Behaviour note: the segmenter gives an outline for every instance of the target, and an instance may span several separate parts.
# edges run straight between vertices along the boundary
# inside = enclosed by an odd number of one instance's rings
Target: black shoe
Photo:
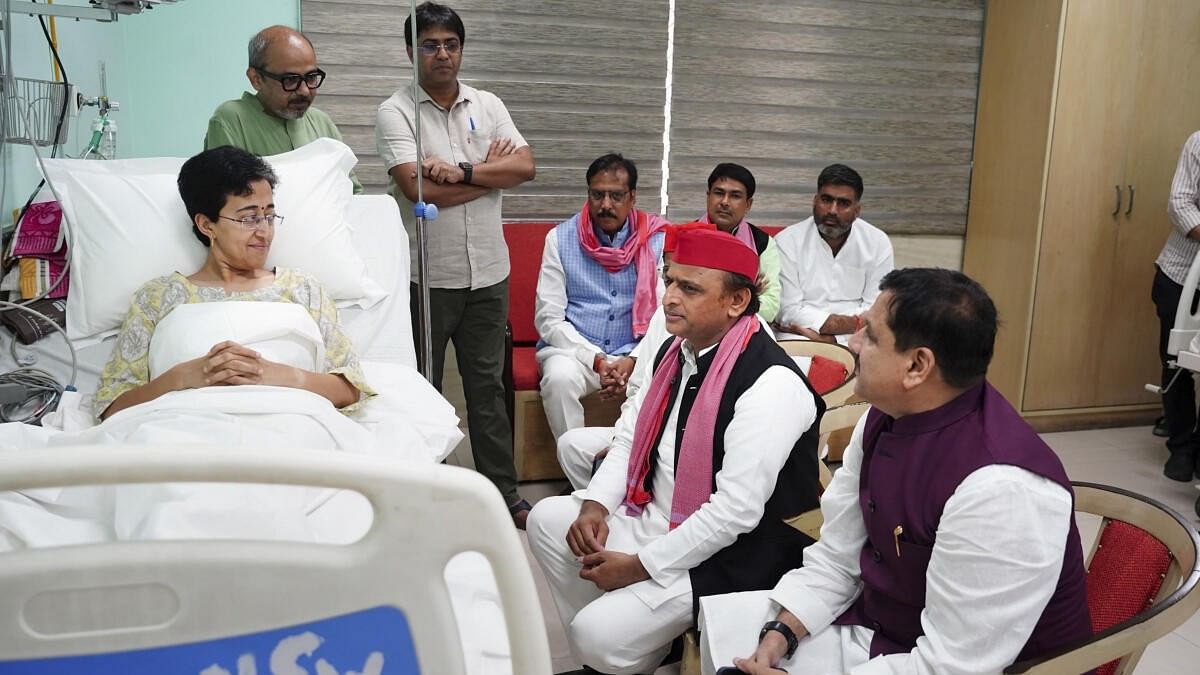
[[[1169,431],[1166,422],[1165,416],[1161,416],[1156,420],[1151,432],[1154,436],[1166,438],[1169,437]]]
[[[1165,476],[1173,480],[1183,482],[1190,482],[1195,474],[1195,453],[1188,451],[1172,451],[1164,466],[1163,472]]]
[[[532,507],[526,499],[522,499],[508,508],[516,529],[522,530],[526,530],[526,522]]]

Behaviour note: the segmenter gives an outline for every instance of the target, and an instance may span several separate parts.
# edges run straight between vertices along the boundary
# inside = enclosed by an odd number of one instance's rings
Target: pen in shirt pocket
[[[900,538],[904,532],[902,525],[898,525],[893,529],[893,534],[895,545],[897,557],[901,557]]]

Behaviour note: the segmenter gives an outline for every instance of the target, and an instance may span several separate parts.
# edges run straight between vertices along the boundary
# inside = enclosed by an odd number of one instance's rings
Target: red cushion
[[[1132,617],[1144,610],[1152,603],[1160,588],[1170,561],[1170,555],[1166,546],[1146,532],[1125,522],[1113,520],[1102,531],[1099,545],[1089,566],[1086,583],[1088,605],[1094,633],[1098,633]],[[1115,660],[1102,666],[1095,671],[1099,675],[1111,675],[1117,664]]]
[[[514,344],[535,344],[539,337],[534,325],[535,294],[546,234],[557,224],[553,223],[504,223],[503,230],[509,254],[511,270],[509,280],[510,305],[508,319],[512,327]],[[514,363],[514,379],[516,369]]]
[[[760,229],[769,235],[773,237],[783,230],[787,226],[764,226],[760,225],[759,228]]]
[[[810,383],[818,395],[823,395],[833,390],[845,382],[848,374],[847,369],[841,362],[818,355],[814,355],[808,370],[807,376]]]
[[[536,390],[540,389],[540,377],[538,365],[536,359],[536,347],[514,347],[512,356],[513,384],[514,391]]]

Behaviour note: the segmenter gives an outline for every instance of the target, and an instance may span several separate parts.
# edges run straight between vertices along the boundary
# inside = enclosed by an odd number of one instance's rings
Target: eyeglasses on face
[[[426,56],[433,56],[437,54],[439,50],[444,49],[448,55],[456,55],[461,49],[462,45],[460,41],[456,40],[449,40],[441,43],[430,41],[421,43],[419,46],[420,53]]]
[[[589,190],[588,195],[591,200],[597,203],[602,203],[607,196],[613,203],[618,203],[623,201],[629,193],[626,191],[615,191],[593,190]]]
[[[304,74],[285,73],[281,74],[272,73],[256,66],[255,70],[264,77],[280,82],[282,89],[287,92],[291,92],[295,91],[299,88],[301,81],[305,83],[309,89],[316,89],[320,87],[326,77],[326,73],[319,68]]]
[[[263,215],[251,216],[247,216],[239,218],[235,218],[219,215],[220,218],[238,223],[246,230],[256,230],[263,226],[272,227],[283,224],[284,216],[272,213]]]

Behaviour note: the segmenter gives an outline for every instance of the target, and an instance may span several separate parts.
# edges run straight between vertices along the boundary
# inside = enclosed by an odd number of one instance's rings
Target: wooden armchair
[[[1013,664],[1004,673],[1042,674],[1079,673],[1094,669],[1100,675],[1127,675],[1133,672],[1142,653],[1150,643],[1174,630],[1200,610],[1200,535],[1182,515],[1154,500],[1116,487],[1075,482],[1076,512],[1101,516],[1101,528],[1088,559],[1088,602],[1093,624],[1094,636],[1061,652]]]

